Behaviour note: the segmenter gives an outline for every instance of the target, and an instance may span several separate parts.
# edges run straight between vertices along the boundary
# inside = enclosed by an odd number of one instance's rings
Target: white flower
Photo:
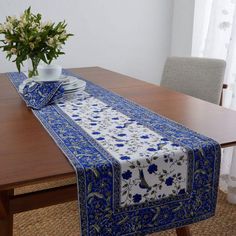
[[[60,36],[60,39],[64,40],[67,36],[66,33],[67,32],[63,32]]]
[[[23,20],[25,17],[25,15],[23,14],[20,15],[20,20]]]
[[[11,53],[16,54],[17,50],[16,48],[12,48],[10,51]]]
[[[3,24],[0,24],[0,32],[6,31],[5,30],[5,28]]]
[[[12,21],[16,21],[17,20],[16,16],[12,16],[11,19]]]
[[[16,23],[14,22],[18,19],[14,16],[8,16],[7,19],[7,21],[13,24],[14,23]]]
[[[65,22],[54,23],[50,21],[43,23],[41,19],[41,14],[34,15],[29,7],[20,17],[10,16],[7,17],[6,22],[2,24],[0,22],[0,36],[2,35],[4,40],[2,40],[6,47],[5,49],[9,59],[13,56],[21,63],[24,58],[21,57],[21,55],[30,54],[34,53],[36,56],[42,51],[50,54],[50,59],[55,59],[58,55],[58,51],[65,42],[67,35],[65,30],[66,26]],[[24,46],[28,45],[26,49],[28,49],[26,52]],[[47,29],[52,29],[51,31]]]
[[[59,39],[59,37],[60,36],[56,35],[53,37],[54,43],[58,43]]]
[[[33,50],[35,46],[34,43],[30,42],[29,45],[31,49],[32,50]]]
[[[5,25],[5,29],[9,31],[12,31],[13,30],[13,26],[10,22],[6,22]]]
[[[25,17],[22,21],[23,25],[26,25],[27,23],[27,21]]]
[[[26,35],[23,30],[20,29],[20,41],[25,41],[26,39]]]
[[[49,46],[53,46],[54,44],[54,39],[53,38],[49,38],[47,42],[48,47]]]
[[[62,43],[61,42],[57,42],[56,44],[57,48],[61,48],[60,49],[62,48]]]
[[[30,27],[33,28],[33,29],[37,27],[37,24],[34,22],[33,21]]]
[[[19,28],[23,28],[24,26],[23,22],[20,22],[18,26]]]
[[[11,43],[11,40],[7,38],[6,37],[6,41],[8,44]]]
[[[47,22],[42,23],[41,27],[42,25],[42,27],[51,26],[52,24],[52,22],[51,21],[47,21]]]

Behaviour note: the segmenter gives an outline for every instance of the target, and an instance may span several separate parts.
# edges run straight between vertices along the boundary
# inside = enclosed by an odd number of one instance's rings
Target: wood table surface
[[[0,77],[0,190],[11,189],[20,186],[48,180],[74,176],[75,172],[63,154],[46,131],[21,99],[15,89],[4,73]],[[210,103],[145,82],[97,67],[70,69],[74,72],[80,75],[84,78],[102,86],[133,101],[175,121],[182,124],[191,129],[214,139],[220,143],[223,147],[236,145],[236,112]]]

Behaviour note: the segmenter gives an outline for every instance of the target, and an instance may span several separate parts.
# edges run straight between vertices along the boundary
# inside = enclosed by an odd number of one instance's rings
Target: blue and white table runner
[[[214,215],[217,197],[220,159],[220,145],[213,140],[190,130],[185,127],[155,113],[101,87],[87,80],[87,87],[83,93],[79,93],[71,99],[65,99],[33,112],[66,156],[76,170],[78,187],[78,193],[81,221],[81,235],[142,235],[170,228],[178,227],[206,219]],[[26,78],[24,74],[14,73],[8,73],[9,78],[18,91],[19,84]],[[70,72],[64,71],[64,74],[74,75]]]

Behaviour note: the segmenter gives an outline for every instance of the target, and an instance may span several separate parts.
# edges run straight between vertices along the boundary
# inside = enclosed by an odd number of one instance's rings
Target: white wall
[[[59,59],[59,63],[66,67],[100,66],[144,80],[155,83],[159,83],[165,59],[170,53],[173,0],[85,0],[37,0],[0,0],[0,22],[4,21],[6,15],[18,15],[26,8],[31,5],[34,12],[41,12],[45,18],[53,21],[57,21],[65,19],[68,23],[69,31],[76,35],[68,41],[65,49],[66,55]],[[0,72],[11,71],[16,69],[13,63],[7,62],[3,53],[0,53]]]
[[[171,47],[171,55],[174,56],[191,56],[192,46],[193,33],[194,13],[195,0],[174,0],[173,15],[173,19]]]

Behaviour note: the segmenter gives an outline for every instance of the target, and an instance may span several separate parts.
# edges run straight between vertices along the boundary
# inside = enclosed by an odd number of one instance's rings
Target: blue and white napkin
[[[56,100],[60,99],[63,95],[64,94],[63,81],[50,81],[46,82],[46,81],[42,82],[32,81],[28,81],[24,86],[22,91],[22,95],[28,107],[39,110],[40,109],[47,105],[52,103]]]

